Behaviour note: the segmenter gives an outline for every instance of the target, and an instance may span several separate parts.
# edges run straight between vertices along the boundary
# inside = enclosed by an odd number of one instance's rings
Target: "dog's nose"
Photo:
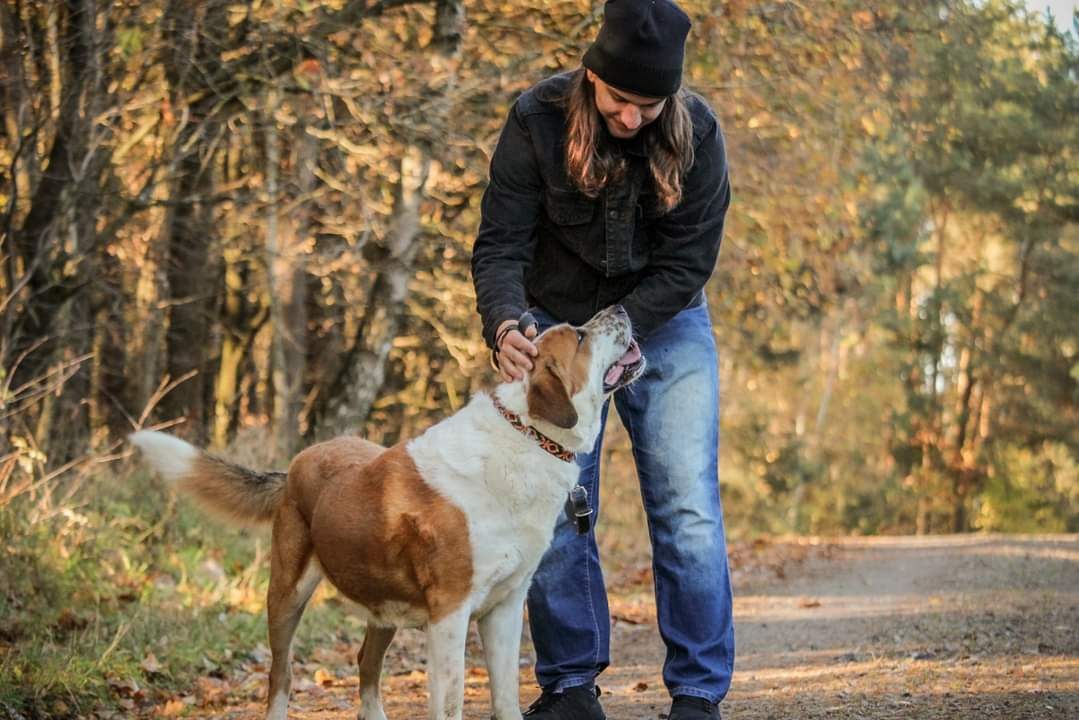
[[[614,306],[613,311],[615,314],[628,317],[628,313],[623,306],[621,304]]]

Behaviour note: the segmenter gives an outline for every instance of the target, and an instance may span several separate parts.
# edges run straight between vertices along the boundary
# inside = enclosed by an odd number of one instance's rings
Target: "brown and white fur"
[[[429,718],[441,720],[462,718],[465,642],[470,618],[477,618],[489,672],[495,719],[519,720],[518,668],[523,604],[532,575],[551,540],[553,527],[578,476],[577,464],[554,457],[500,416],[488,394],[478,394],[465,408],[410,441],[386,448],[357,437],[342,437],[309,447],[294,458],[287,473],[257,473],[214,457],[172,436],[143,430],[130,438],[161,474],[218,511],[246,521],[272,521],[271,579],[268,594],[268,624],[272,654],[267,719],[286,720],[289,693],[291,640],[306,604],[323,576],[357,604],[369,620],[359,659],[361,720],[385,720],[379,689],[384,654],[398,627],[426,627],[429,677]],[[602,404],[609,392],[634,380],[643,371],[628,318],[621,308],[608,308],[580,328],[559,324],[537,338],[538,355],[525,381],[500,385],[494,392],[505,407],[571,452],[590,451],[599,431]]]

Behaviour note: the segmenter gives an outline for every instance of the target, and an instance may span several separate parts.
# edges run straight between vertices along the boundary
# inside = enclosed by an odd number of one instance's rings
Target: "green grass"
[[[205,515],[186,500],[177,499],[143,471],[124,478],[100,478],[97,485],[82,492],[75,505],[56,511],[41,511],[43,502],[21,498],[0,509],[0,717],[61,718],[118,708],[134,694],[140,705],[149,705],[190,689],[199,676],[224,674],[248,658],[253,648],[266,645],[264,599],[268,576],[268,530],[260,529],[237,530]],[[295,650],[301,657],[320,644],[331,642],[341,628],[357,624],[344,621],[342,604],[316,599],[300,627]]]

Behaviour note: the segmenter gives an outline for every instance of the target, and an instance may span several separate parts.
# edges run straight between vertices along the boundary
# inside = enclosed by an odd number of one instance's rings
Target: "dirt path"
[[[722,709],[727,720],[755,720],[795,718],[879,719],[892,718],[960,719],[1079,718],[1079,535],[1028,537],[976,536],[842,540],[825,543],[804,542],[757,547],[734,554],[738,659],[734,683]],[[612,594],[614,664],[600,680],[611,720],[663,719],[669,703],[658,671],[664,654],[654,623],[647,572],[625,573]],[[301,719],[353,720],[357,709],[354,669],[340,668],[312,679],[322,665],[310,662],[298,668],[293,717]],[[425,717],[421,636],[406,634],[391,660],[386,691],[388,716],[401,720]],[[252,720],[260,716],[263,673],[253,672],[213,718]],[[466,719],[489,718],[486,678],[478,645],[471,643]],[[536,695],[526,649],[522,667],[522,700],[525,704]]]

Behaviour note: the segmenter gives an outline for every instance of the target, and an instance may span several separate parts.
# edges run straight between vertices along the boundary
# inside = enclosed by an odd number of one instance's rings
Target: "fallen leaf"
[[[131,679],[123,679],[109,678],[108,683],[109,687],[117,696],[130,698],[141,692],[137,683]]]
[[[79,616],[69,609],[64,609],[56,621],[56,626],[60,629],[66,632],[81,630],[85,628],[90,623],[87,619]]]
[[[149,653],[140,663],[140,667],[146,672],[151,674],[162,673],[161,664],[153,653]]]
[[[314,672],[314,680],[318,685],[327,686],[332,686],[335,682],[336,678],[332,673],[322,668],[320,668]]]
[[[272,657],[270,650],[264,644],[259,644],[249,651],[248,655],[252,661],[258,664],[267,664],[271,661]]]
[[[867,10],[862,10],[853,13],[851,16],[857,26],[862,30],[867,30],[873,27],[875,23],[875,18],[872,12]]]
[[[162,717],[173,717],[181,715],[187,707],[184,702],[178,699],[169,700],[165,705],[157,707],[155,714]]]
[[[639,681],[633,688],[636,692],[642,692],[646,691],[649,687],[647,683],[643,681]]]
[[[610,606],[610,616],[617,621],[632,625],[650,624],[656,615],[654,605],[650,599],[620,600],[612,599]]]
[[[203,707],[218,704],[224,701],[230,689],[229,683],[227,681],[215,678],[201,677],[196,682],[196,690],[199,700],[199,704]]]

